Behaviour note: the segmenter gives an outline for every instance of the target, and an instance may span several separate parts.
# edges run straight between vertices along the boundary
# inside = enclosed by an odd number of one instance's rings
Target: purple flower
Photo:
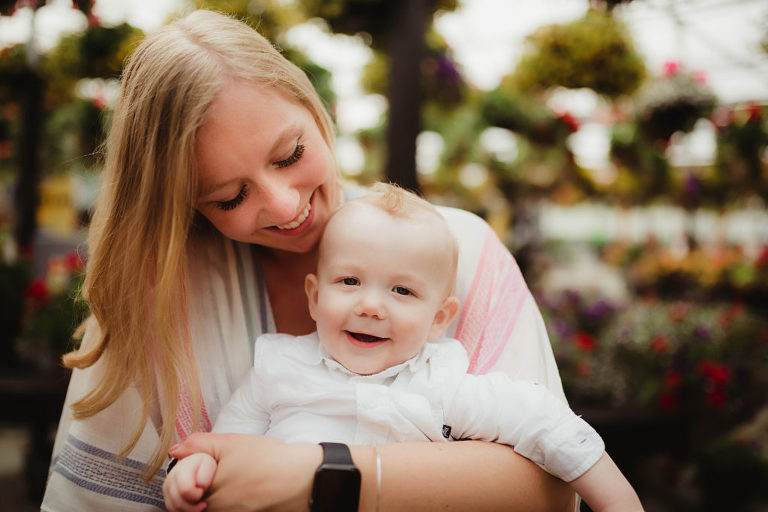
[[[586,308],[585,313],[588,317],[595,318],[599,318],[609,314],[613,312],[614,310],[613,306],[606,301],[602,299],[600,299]]]
[[[701,325],[697,325],[694,329],[693,333],[696,338],[707,339],[711,338],[710,337],[710,331],[705,326]]]

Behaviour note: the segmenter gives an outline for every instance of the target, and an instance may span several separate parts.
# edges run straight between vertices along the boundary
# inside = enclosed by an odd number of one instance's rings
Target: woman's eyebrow
[[[268,155],[273,155],[279,151],[287,142],[298,139],[301,133],[301,130],[298,124],[293,124],[284,129],[280,135],[276,139],[268,153]],[[216,183],[201,190],[198,195],[198,199],[206,197],[221,189],[226,187],[232,183],[241,181],[241,177],[235,177],[235,178],[221,182]]]

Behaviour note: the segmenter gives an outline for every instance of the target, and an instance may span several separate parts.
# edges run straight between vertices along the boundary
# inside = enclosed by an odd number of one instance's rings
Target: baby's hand
[[[217,466],[215,459],[206,453],[195,453],[179,461],[168,474],[163,485],[163,492],[166,508],[171,512],[200,512],[206,508],[207,504],[200,500],[213,481]]]

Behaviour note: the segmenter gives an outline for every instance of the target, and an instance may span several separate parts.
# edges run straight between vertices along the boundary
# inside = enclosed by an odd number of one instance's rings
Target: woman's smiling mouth
[[[291,222],[287,224],[275,226],[278,230],[287,230],[294,229],[300,226],[307,218],[311,210],[311,201],[307,203],[305,208],[299,215],[296,219]]]
[[[280,225],[271,226],[266,228],[267,230],[284,235],[297,235],[302,233],[311,226],[314,215],[313,201],[315,196],[314,192],[304,209],[302,211],[295,219],[288,223]]]

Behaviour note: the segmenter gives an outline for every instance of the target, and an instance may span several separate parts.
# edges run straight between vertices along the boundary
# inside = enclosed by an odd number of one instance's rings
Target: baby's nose
[[[356,304],[355,313],[360,316],[366,316],[381,319],[385,318],[384,306],[382,301],[378,294],[374,292],[369,292],[367,293],[362,293],[360,299]]]

